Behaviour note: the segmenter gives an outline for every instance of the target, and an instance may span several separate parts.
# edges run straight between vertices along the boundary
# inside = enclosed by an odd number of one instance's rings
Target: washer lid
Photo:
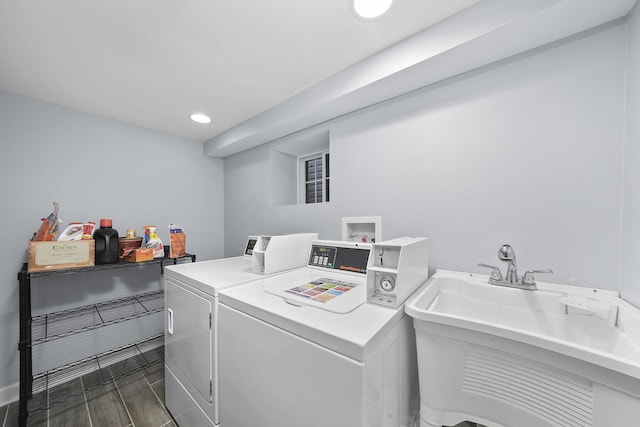
[[[316,240],[312,245],[309,255],[308,267],[316,270],[323,276],[304,279],[297,283],[286,280],[282,281],[270,282],[265,286],[265,292],[280,297],[285,301],[296,306],[309,306],[335,313],[349,313],[366,301],[366,273],[371,251],[371,245],[351,242],[340,242],[321,240]]]
[[[290,304],[298,306],[309,306],[335,313],[341,313],[343,314],[351,312],[366,301],[366,284],[361,281],[350,280],[351,277],[339,278],[335,277],[322,277],[311,280],[306,280],[293,286],[287,281],[281,282],[269,283],[265,288],[265,292],[269,293],[282,298]]]
[[[375,348],[400,320],[403,316],[403,307],[394,309],[375,304],[366,303],[366,277],[328,271],[321,271],[310,267],[306,267],[278,275],[268,277],[249,283],[221,290],[219,297],[220,303],[302,338],[358,361],[365,361]],[[322,302],[301,304],[303,300],[286,291],[299,285],[325,279],[357,283],[358,286],[335,298],[337,311],[328,310],[326,306],[318,307]],[[220,322],[219,328],[234,328],[234,326]],[[339,305],[340,298],[345,298]],[[282,296],[283,290],[287,296]]]

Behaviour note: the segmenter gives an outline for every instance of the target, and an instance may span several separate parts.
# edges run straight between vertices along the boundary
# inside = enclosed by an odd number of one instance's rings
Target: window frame
[[[308,205],[322,203],[328,203],[330,199],[330,169],[330,155],[328,149],[298,157],[298,204]],[[322,161],[322,177],[319,179],[317,178],[311,181],[306,181],[306,162],[310,160],[318,159],[319,157]],[[319,180],[322,184],[322,200],[320,201],[307,202],[306,195],[306,188],[308,183],[315,182],[317,183]]]

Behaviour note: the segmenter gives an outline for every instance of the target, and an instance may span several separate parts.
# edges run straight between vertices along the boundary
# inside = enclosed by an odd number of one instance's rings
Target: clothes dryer
[[[243,256],[165,267],[165,399],[166,405],[176,421],[182,427],[219,426],[218,343],[218,297],[220,290],[266,277],[264,273],[255,273],[252,267],[254,263],[247,261],[247,252],[267,236],[249,237]],[[270,251],[268,245],[262,245],[262,260],[271,260],[284,270],[304,266],[307,257],[299,258],[300,251],[308,251],[317,233],[273,236],[268,239],[273,245],[274,251]]]
[[[312,246],[307,267],[220,291],[219,297],[220,415],[221,427],[396,427],[413,425],[418,407],[418,381],[414,334],[411,320],[402,309],[367,303],[367,269],[371,245],[346,242],[315,241]]]

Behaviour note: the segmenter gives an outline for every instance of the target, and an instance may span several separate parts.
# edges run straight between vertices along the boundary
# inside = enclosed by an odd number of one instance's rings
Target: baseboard
[[[0,389],[0,407],[19,400],[19,382],[14,384]]]

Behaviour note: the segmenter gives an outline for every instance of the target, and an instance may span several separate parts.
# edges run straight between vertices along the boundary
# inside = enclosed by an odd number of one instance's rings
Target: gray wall
[[[546,280],[611,289],[619,287],[624,135],[625,50],[626,24],[618,22],[436,85],[407,96],[325,124],[330,130],[332,197],[330,204],[301,206],[272,206],[269,202],[269,171],[269,151],[305,135],[296,135],[225,159],[225,256],[239,254],[242,240],[249,233],[318,231],[321,238],[340,239],[340,221],[343,216],[382,215],[383,240],[406,235],[430,237],[430,270],[441,268],[480,272],[476,262],[497,263],[496,249],[503,243],[511,243],[516,249],[520,269],[553,268],[557,273]]]
[[[640,86],[640,9],[637,4],[629,20],[628,31],[628,54],[626,120],[625,177],[622,246],[622,269],[621,296],[640,308],[640,244]]]
[[[222,257],[223,253],[223,160],[204,158],[200,144],[0,91],[0,137],[2,153],[0,157],[2,242],[0,246],[0,344],[0,399],[4,388],[18,382],[18,286],[16,274],[27,257],[27,243],[40,224],[40,218],[51,213],[53,200],[60,203],[60,217],[65,221],[97,221],[104,217],[113,219],[114,226],[122,235],[127,228],[136,228],[140,234],[144,224],[158,225],[161,238],[168,242],[167,225],[172,222],[184,225],[187,233],[187,250],[196,254],[200,260]],[[33,282],[33,310],[35,314],[71,306],[85,304],[160,288],[159,268],[148,267],[138,271],[103,272],[80,276],[65,276],[51,280],[39,279]]]
[[[476,262],[496,262],[496,248],[509,241],[517,250],[520,269],[552,267],[557,273],[548,280],[620,290],[631,301],[640,306],[637,259],[640,254],[640,172],[640,125],[635,119],[640,113],[640,15],[636,9],[629,25],[620,23],[595,30],[325,124],[321,128],[330,131],[332,202],[319,205],[282,205],[271,190],[271,151],[318,132],[318,128],[229,157],[223,161],[203,157],[201,145],[0,91],[0,138],[3,152],[0,162],[3,238],[0,260],[4,290],[0,299],[0,391],[18,381],[18,299],[16,273],[26,256],[27,242],[55,201],[60,202],[62,219],[86,221],[110,216],[119,230],[155,222],[165,240],[167,223],[183,223],[188,233],[187,249],[206,259],[240,254],[247,234],[313,231],[328,239],[340,239],[341,217],[382,215],[384,239],[407,235],[430,237],[430,267],[477,271]],[[34,284],[34,312],[38,313],[162,287],[156,271],[123,272],[115,275],[47,281]],[[110,158],[115,163],[109,174],[102,165]]]

